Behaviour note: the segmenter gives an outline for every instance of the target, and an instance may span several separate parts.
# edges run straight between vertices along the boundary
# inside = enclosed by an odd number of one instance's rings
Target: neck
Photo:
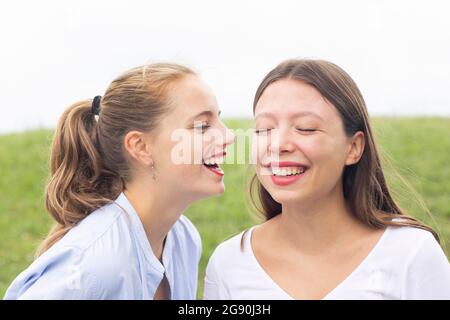
[[[290,244],[294,244],[295,248],[310,253],[322,252],[338,245],[349,239],[355,232],[365,227],[353,215],[344,198],[342,188],[337,188],[321,199],[316,199],[299,203],[290,203],[282,204],[282,214],[277,217],[281,234]]]
[[[144,228],[151,247],[155,255],[158,259],[162,260],[162,255],[165,238],[172,227],[184,211],[190,205],[186,201],[178,200],[179,198],[172,193],[166,192],[153,181],[148,182],[144,181],[136,181],[126,185],[124,192],[126,196],[139,216]]]

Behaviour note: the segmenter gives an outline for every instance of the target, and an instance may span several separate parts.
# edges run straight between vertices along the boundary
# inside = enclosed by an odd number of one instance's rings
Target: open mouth
[[[214,173],[220,176],[223,176],[224,174],[223,170],[222,169],[219,164],[223,163],[223,157],[220,157],[218,158],[213,157],[208,159],[203,160],[203,166],[204,166],[209,170]]]
[[[302,166],[298,167],[271,167],[272,173],[275,176],[283,177],[296,176],[301,174],[305,172],[308,169],[305,167]]]
[[[273,162],[267,165],[266,168],[267,172],[271,175],[271,179],[274,184],[281,186],[286,186],[294,183],[300,180],[300,179],[309,168],[309,167],[300,163],[288,161],[284,161],[282,162]]]

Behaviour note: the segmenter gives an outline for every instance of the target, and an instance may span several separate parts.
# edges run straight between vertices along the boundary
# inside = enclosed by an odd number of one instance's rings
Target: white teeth
[[[216,164],[218,165],[223,163],[224,161],[224,157],[211,157],[213,158],[206,159],[205,158],[204,163],[208,165],[212,165]]]
[[[282,167],[284,168],[276,167],[271,167],[272,171],[273,174],[279,176],[285,176],[296,175],[304,173],[305,169],[304,167]]]

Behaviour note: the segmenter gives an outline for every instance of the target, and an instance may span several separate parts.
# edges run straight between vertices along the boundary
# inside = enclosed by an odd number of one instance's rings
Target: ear
[[[153,166],[153,159],[152,154],[150,151],[149,144],[147,140],[147,136],[143,133],[139,131],[130,131],[125,135],[124,140],[124,147],[127,152],[132,159],[143,165],[148,166]]]
[[[346,165],[352,165],[358,163],[363,153],[365,145],[365,137],[363,131],[359,131],[355,133],[351,139],[351,142],[350,149],[345,162]]]

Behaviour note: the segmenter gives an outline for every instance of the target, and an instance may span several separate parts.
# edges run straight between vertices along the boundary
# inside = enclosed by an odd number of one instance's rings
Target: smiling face
[[[281,79],[269,85],[262,94],[255,108],[255,131],[254,152],[257,157],[256,169],[259,181],[274,199],[281,204],[320,200],[334,192],[342,192],[342,174],[345,166],[356,163],[359,159],[362,153],[364,142],[364,137],[361,131],[350,137],[345,134],[342,120],[337,109],[327,101],[323,97],[314,87],[301,81],[289,79]]]
[[[221,194],[224,190],[223,178],[224,174],[219,165],[226,154],[226,147],[234,141],[234,136],[225,126],[219,117],[220,113],[215,97],[209,88],[196,75],[188,75],[174,83],[167,97],[171,106],[171,111],[163,118],[156,131],[156,136],[153,132],[149,134],[153,161],[159,187],[169,190],[175,191],[181,196],[193,201],[209,196]]]

